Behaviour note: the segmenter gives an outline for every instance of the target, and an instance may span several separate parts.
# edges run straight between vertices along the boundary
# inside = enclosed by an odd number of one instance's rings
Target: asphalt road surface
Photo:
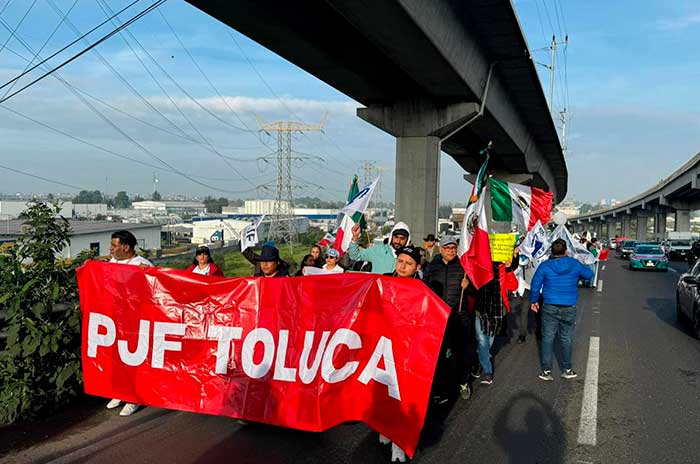
[[[667,273],[628,271],[625,261],[612,258],[601,267],[597,289],[581,289],[574,350],[574,369],[580,374],[576,380],[561,380],[556,366],[554,382],[546,383],[539,380],[538,346],[533,334],[524,345],[497,340],[495,383],[491,387],[477,386],[471,401],[458,400],[448,414],[440,442],[421,448],[413,461],[421,463],[562,463],[691,463],[700,461],[700,344],[675,319],[675,283],[686,265],[673,262],[674,269]],[[260,425],[243,426],[227,418],[147,408],[128,418],[119,417],[116,411],[101,410],[34,446],[5,455],[0,462],[45,462],[204,463],[221,462],[244,463],[388,463],[389,447],[378,444],[377,435],[362,424],[342,425],[319,435]]]

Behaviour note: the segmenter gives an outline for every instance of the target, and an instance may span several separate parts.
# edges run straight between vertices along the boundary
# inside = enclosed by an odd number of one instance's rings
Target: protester
[[[338,250],[330,248],[325,255],[325,259],[326,263],[322,267],[323,272],[329,274],[343,273],[344,269],[337,263],[340,257]]]
[[[314,266],[318,268],[321,268],[325,263],[324,257],[322,255],[322,250],[320,246],[316,244],[311,246],[310,253],[314,260]]]
[[[519,266],[514,272],[518,285],[510,306],[516,310],[511,312],[512,320],[517,320],[517,325],[519,333],[517,343],[522,344],[526,343],[528,332],[528,327],[530,308],[530,285],[535,272],[537,268],[537,264],[534,259],[529,258],[521,254],[519,257]]]
[[[420,268],[420,253],[418,248],[410,246],[406,246],[397,250],[397,254],[395,266],[395,271],[383,274],[388,276],[419,279],[418,272]],[[391,462],[406,462],[406,457],[405,452],[397,445],[391,442],[388,437],[379,434],[379,442],[382,444],[392,444]]]
[[[390,239],[388,244],[376,245],[366,249],[360,249],[357,242],[360,235],[360,224],[355,224],[352,228],[352,240],[349,245],[348,253],[353,261],[368,261],[372,263],[372,272],[380,274],[392,273],[395,269],[397,258],[397,252],[409,242],[410,236],[409,226],[402,222],[398,222],[393,228],[390,235]]]
[[[424,237],[424,241],[423,248],[426,253],[426,260],[428,263],[432,262],[435,257],[440,253],[439,248],[436,244],[436,239],[435,235],[431,233]]]
[[[578,298],[578,290],[577,286],[579,279],[589,280],[593,278],[593,271],[575,259],[566,255],[567,247],[566,242],[561,239],[556,239],[551,246],[553,258],[540,264],[531,282],[530,303],[533,311],[541,310],[538,302],[541,292],[543,297],[542,316],[541,372],[539,378],[545,381],[552,381],[552,358],[554,339],[558,335],[562,348],[562,362],[563,372],[560,377],[567,379],[575,378],[577,374],[572,368],[572,340],[576,317],[576,306]]]
[[[304,268],[307,267],[316,267],[316,262],[312,255],[308,254],[303,257],[303,258],[300,264],[299,270],[295,273],[295,276],[303,276],[304,274]]]
[[[120,230],[115,232],[111,235],[110,250],[111,257],[110,262],[115,263],[141,266],[142,267],[149,267],[154,265],[150,261],[136,254],[137,241],[134,235],[128,230]],[[120,416],[130,416],[139,409],[140,405],[133,403],[126,403],[120,412]],[[107,409],[113,409],[121,405],[122,400],[115,398],[110,400],[106,406]]]
[[[195,252],[195,256],[192,264],[186,270],[193,273],[208,276],[224,277],[223,271],[215,264],[208,247],[202,245],[197,248]]]
[[[250,263],[254,265],[254,271],[253,276],[259,276],[263,274],[260,268],[260,263],[256,259],[257,255],[255,252],[253,246],[248,247],[242,251],[242,254]],[[275,243],[271,241],[268,241],[263,244],[263,247],[267,246],[272,247],[276,247]]]
[[[492,385],[494,378],[492,356],[490,351],[495,339],[501,328],[503,320],[510,307],[507,292],[517,289],[517,281],[513,273],[519,265],[519,250],[517,246],[514,250],[512,261],[507,263],[493,263],[494,278],[474,292],[473,287],[468,287],[468,291],[475,295],[475,325],[479,359],[483,374],[479,382],[484,385]]]
[[[279,251],[276,247],[268,246],[263,246],[260,256],[255,256],[255,260],[259,263],[260,267],[261,276],[266,278],[271,277],[286,277],[290,275],[288,271],[289,267],[286,262],[280,259],[279,255]]]
[[[470,399],[472,391],[470,374],[476,361],[476,352],[477,346],[475,332],[474,317],[469,315],[466,306],[465,290],[469,284],[457,254],[457,237],[447,235],[440,240],[439,254],[429,263],[425,272],[425,282],[451,309],[447,324],[445,337],[446,345],[454,355],[457,372],[457,378],[462,398]],[[448,395],[448,387],[442,386],[443,394]],[[438,369],[443,366],[438,365]]]

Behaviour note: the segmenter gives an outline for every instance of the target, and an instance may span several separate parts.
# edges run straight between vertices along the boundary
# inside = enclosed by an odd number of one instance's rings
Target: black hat
[[[196,255],[204,253],[205,254],[211,257],[210,250],[207,246],[203,245],[199,245],[201,246],[198,246],[195,253]]]
[[[260,255],[255,257],[255,261],[260,262],[268,262],[273,261],[278,262],[280,261],[279,252],[277,248],[269,246],[263,246],[262,251]]]
[[[429,234],[422,240],[427,241],[436,241],[436,239],[435,235],[431,233],[432,234]]]
[[[401,254],[405,254],[411,257],[418,264],[422,263],[421,262],[421,257],[420,250],[418,247],[410,246],[406,246],[402,248],[397,252],[397,257]]]

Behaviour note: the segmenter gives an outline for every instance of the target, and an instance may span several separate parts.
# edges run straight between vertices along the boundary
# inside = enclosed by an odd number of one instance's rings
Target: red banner
[[[90,261],[78,270],[82,323],[82,359],[86,393],[152,406],[239,418],[319,433],[346,421],[361,421],[393,440],[411,457],[414,452],[425,417],[431,383],[447,319],[450,309],[419,280],[364,274],[342,274],[293,278],[208,278],[176,270]]]

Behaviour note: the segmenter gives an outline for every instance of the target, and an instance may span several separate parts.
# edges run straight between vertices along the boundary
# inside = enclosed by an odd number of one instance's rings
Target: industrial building
[[[0,200],[0,220],[15,219],[30,206],[31,202],[30,200]],[[70,219],[73,215],[73,203],[69,201],[61,202],[61,209],[59,215]]]
[[[62,258],[76,258],[81,251],[88,249],[94,249],[98,256],[108,256],[112,233],[118,230],[127,229],[133,233],[137,240],[138,247],[144,250],[161,250],[161,226],[156,224],[126,224],[108,221],[79,221],[69,220],[71,231],[71,240],[69,245],[58,254]],[[7,221],[0,221],[0,243],[16,241],[23,233],[24,220],[11,220]]]

